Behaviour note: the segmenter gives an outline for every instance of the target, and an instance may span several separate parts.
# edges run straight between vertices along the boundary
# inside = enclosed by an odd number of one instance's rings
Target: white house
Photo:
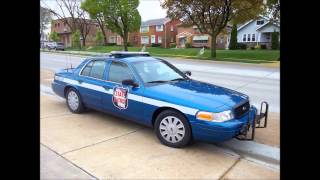
[[[271,47],[271,33],[274,32],[280,32],[280,27],[278,24],[271,22],[266,18],[264,17],[259,17],[261,18],[255,20],[251,20],[237,27],[237,42],[240,43],[245,43],[249,47],[257,45],[266,45],[267,49]],[[279,36],[279,40],[280,42],[280,38]]]

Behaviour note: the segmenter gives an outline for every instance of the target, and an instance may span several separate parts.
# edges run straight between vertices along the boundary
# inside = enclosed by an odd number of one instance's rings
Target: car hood
[[[215,85],[203,82],[194,80],[183,80],[185,81],[180,81],[161,84],[154,85],[146,87],[144,92],[145,96],[151,98],[155,99],[196,109],[209,111],[216,112],[223,110],[230,109],[236,105],[244,101],[248,100],[248,96],[233,90],[222,87]]]

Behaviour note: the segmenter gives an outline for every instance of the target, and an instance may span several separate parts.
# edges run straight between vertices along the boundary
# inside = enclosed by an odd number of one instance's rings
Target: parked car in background
[[[48,43],[47,47],[50,51],[51,49],[58,50],[64,50],[65,46],[64,48],[64,43],[62,42],[50,42],[52,43]]]

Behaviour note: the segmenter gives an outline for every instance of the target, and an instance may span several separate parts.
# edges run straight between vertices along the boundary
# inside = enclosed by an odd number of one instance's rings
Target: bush
[[[250,47],[251,50],[255,50],[255,47],[253,46]]]
[[[247,49],[247,45],[243,43],[237,43],[237,49]]]
[[[192,47],[191,43],[186,43],[185,46],[187,48],[191,48]]]
[[[98,30],[96,33],[96,37],[95,38],[96,42],[98,45],[102,45],[103,43],[103,35],[101,31],[102,30]]]
[[[176,43],[170,43],[170,48],[176,48]]]
[[[255,48],[256,49],[261,49],[261,46],[260,45],[256,45]]]
[[[77,31],[72,34],[72,46],[74,47],[81,48],[80,35],[80,33],[78,29]]]
[[[116,45],[116,43],[107,43],[107,46],[112,46]]]
[[[260,45],[260,48],[263,49],[267,49],[267,46],[265,45]]]
[[[129,42],[127,42],[127,46],[130,47],[132,47],[132,44]]]
[[[159,44],[153,43],[152,42],[151,47],[158,47],[162,45],[158,43]]]
[[[229,45],[229,49],[232,50],[237,49],[237,25],[235,24],[234,23],[232,29],[231,33],[231,37]]]
[[[271,46],[271,50],[272,49],[274,50],[279,49],[279,33],[278,32],[274,32],[273,31],[272,36],[271,42],[272,40],[271,44],[272,42]]]

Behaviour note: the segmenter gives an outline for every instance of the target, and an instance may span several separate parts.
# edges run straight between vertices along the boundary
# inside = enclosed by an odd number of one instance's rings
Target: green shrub
[[[176,43],[170,43],[170,48],[176,48]]]
[[[237,49],[247,49],[247,45],[243,43],[237,43]]]
[[[96,37],[95,38],[96,42],[98,45],[102,45],[103,43],[103,35],[101,31],[102,30],[98,30],[96,33]]]
[[[234,23],[232,29],[231,33],[231,37],[229,45],[229,49],[232,50],[237,49],[237,25],[235,24]]]
[[[116,45],[116,43],[107,43],[107,46],[112,46]]]
[[[272,34],[271,45],[271,49],[275,50],[279,49],[279,33],[277,32],[273,32]]]
[[[260,48],[263,49],[267,49],[267,46],[265,45],[260,45]]]
[[[186,43],[185,46],[187,48],[191,48],[192,47],[191,43]]]
[[[251,50],[255,50],[255,46],[251,46],[250,48]]]
[[[153,43],[152,42],[151,47],[158,47],[162,45],[158,43],[157,43]]]
[[[72,46],[77,48],[81,48],[80,37],[80,33],[78,29],[77,31],[72,34]]]

